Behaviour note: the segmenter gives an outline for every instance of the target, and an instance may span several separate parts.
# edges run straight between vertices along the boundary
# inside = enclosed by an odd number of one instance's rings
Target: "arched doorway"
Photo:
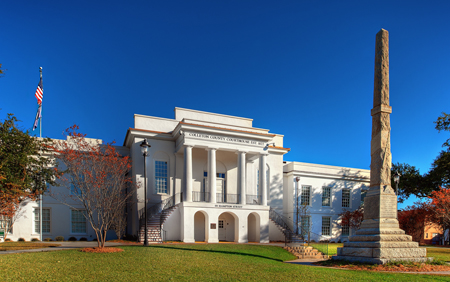
[[[207,225],[208,227],[207,220],[207,215],[204,211],[199,211],[194,214],[194,241],[199,242],[207,242],[208,238],[208,234]]]
[[[225,212],[220,215],[219,214],[218,223],[218,237],[219,241],[232,242],[237,242],[239,237],[238,234],[238,229],[239,231],[238,224],[238,217],[234,214],[229,212]]]
[[[248,242],[255,242],[259,243],[260,241],[260,218],[259,214],[255,213],[252,213],[248,215],[248,225],[247,223],[248,229]]]

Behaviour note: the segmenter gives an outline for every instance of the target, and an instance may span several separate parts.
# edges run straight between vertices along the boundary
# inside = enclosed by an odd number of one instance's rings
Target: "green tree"
[[[422,175],[416,167],[403,163],[392,164],[391,182],[394,186],[393,175],[398,171],[401,175],[401,179],[399,185],[399,189],[398,193],[399,197],[399,202],[406,200],[409,196],[414,195],[421,198],[430,196],[433,191],[438,191],[440,187],[447,188],[450,184],[450,138],[442,145],[447,150],[442,150],[433,162],[428,173]],[[446,131],[450,132],[450,115],[443,112],[434,123],[436,124],[435,129],[439,131]]]
[[[439,188],[433,184],[428,174],[422,175],[416,167],[405,163],[393,163],[391,169],[391,182],[394,189],[395,187],[395,183],[393,177],[397,171],[401,176],[400,181],[398,187],[398,200],[401,204],[412,195],[421,198],[429,196],[431,192],[436,190]]]
[[[438,117],[437,121],[433,122],[436,124],[435,129],[437,129],[439,132],[444,131],[450,131],[450,115],[445,113],[446,112],[442,112],[442,115]],[[450,149],[450,138],[446,140],[446,141],[443,145],[443,147],[447,147],[447,151],[449,151]]]
[[[53,163],[50,154],[49,145],[51,140],[47,138],[43,139],[30,136],[27,131],[23,131],[17,127],[18,119],[12,114],[8,114],[6,119],[0,122],[0,208],[6,206],[11,199],[19,197],[21,201],[27,198],[34,198],[45,191],[47,183],[55,185],[55,177],[59,173],[52,166]]]

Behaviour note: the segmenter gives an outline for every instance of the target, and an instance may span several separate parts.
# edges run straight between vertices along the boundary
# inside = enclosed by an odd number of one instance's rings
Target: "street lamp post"
[[[295,179],[296,183],[296,188],[295,186],[296,191],[295,195],[296,195],[296,228],[296,233],[298,236],[299,232],[299,205],[298,201],[299,191],[299,185],[300,177],[296,177]]]
[[[400,179],[401,174],[397,173],[399,172],[397,170],[394,175],[394,181],[396,184],[396,189],[395,194],[398,195],[398,186]]]
[[[149,245],[148,238],[148,232],[147,211],[147,181],[146,170],[147,162],[148,148],[151,147],[148,143],[146,137],[143,142],[140,144],[141,148],[141,152],[143,153],[144,159],[144,212],[145,218],[144,242],[144,246],[148,246]]]

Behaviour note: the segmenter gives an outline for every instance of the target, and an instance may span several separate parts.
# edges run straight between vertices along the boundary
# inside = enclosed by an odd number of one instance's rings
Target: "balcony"
[[[220,203],[239,204],[240,196],[239,194],[232,194],[216,193],[216,203]],[[194,202],[209,202],[210,200],[210,193],[208,192],[203,192],[193,191],[193,195],[192,200]],[[246,195],[246,204],[249,205],[260,205],[261,203],[261,195]]]

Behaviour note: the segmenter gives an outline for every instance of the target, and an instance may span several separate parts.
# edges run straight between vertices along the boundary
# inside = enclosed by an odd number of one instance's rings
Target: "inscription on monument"
[[[383,201],[380,201],[380,217],[383,218],[396,218],[397,216],[397,197],[395,196],[391,196],[393,197],[383,197]]]

